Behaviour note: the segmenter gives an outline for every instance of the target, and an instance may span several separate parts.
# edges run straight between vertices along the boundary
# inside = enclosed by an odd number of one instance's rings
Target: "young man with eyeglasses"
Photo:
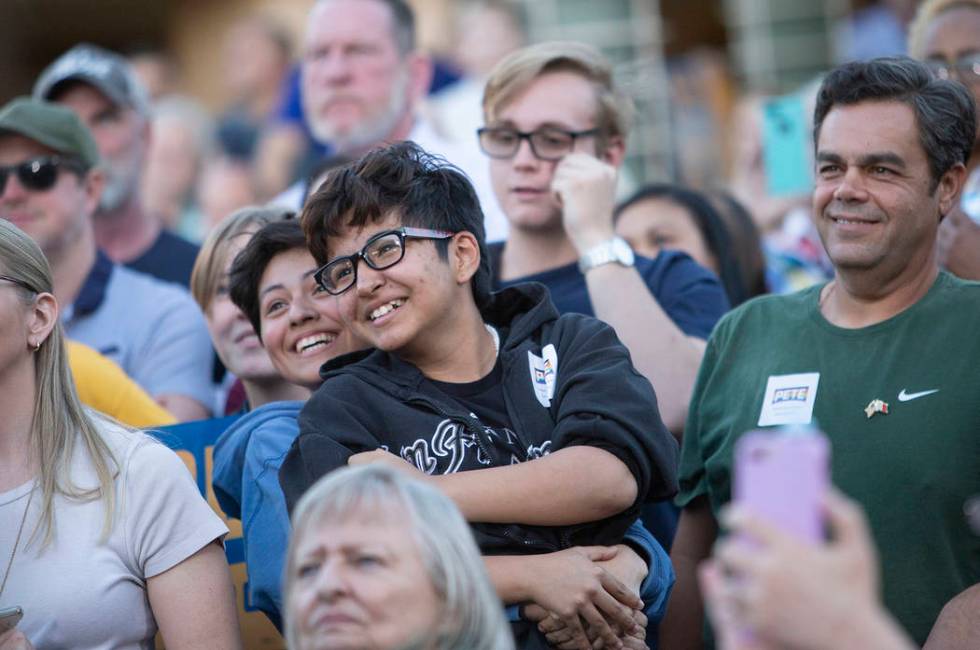
[[[638,370],[651,381],[657,393],[663,420],[679,439],[706,337],[729,305],[717,279],[683,254],[668,250],[652,260],[636,256],[625,241],[615,236],[612,217],[618,171],[624,159],[632,103],[614,86],[610,63],[595,49],[582,43],[552,42],[529,46],[506,57],[492,71],[485,90],[483,104],[486,127],[478,131],[482,150],[488,155],[493,188],[511,226],[507,242],[490,248],[497,287],[525,281],[539,281],[548,287],[559,312],[591,314],[611,324],[631,354]]]
[[[321,267],[314,276],[337,300],[340,314],[353,335],[376,348],[329,361],[321,370],[324,381],[299,415],[300,433],[281,467],[280,481],[290,505],[321,475],[348,464],[383,462],[433,484],[451,496],[471,523],[502,599],[509,604],[537,604],[567,628],[558,634],[578,634],[579,647],[590,647],[579,617],[611,647],[642,643],[641,604],[634,592],[647,569],[631,549],[590,547],[620,544],[646,498],[664,498],[673,493],[676,444],[660,420],[652,387],[633,368],[627,352],[608,325],[580,315],[559,316],[541,285],[519,285],[491,295],[481,208],[466,176],[408,142],[373,151],[356,163],[331,174],[306,205],[302,217],[309,245]],[[656,611],[670,584],[670,567],[658,561],[656,544],[649,538],[638,546],[647,556]],[[548,648],[544,635],[528,619],[513,622],[520,648]]]
[[[212,399],[210,383],[210,340],[201,314],[185,290],[112,263],[96,246],[92,218],[105,183],[98,150],[90,133],[70,109],[32,99],[19,97],[0,109],[0,218],[7,219],[29,234],[43,250],[52,268],[55,292],[62,308],[62,321],[69,337],[90,346],[117,363],[134,380],[180,420],[207,416]]]

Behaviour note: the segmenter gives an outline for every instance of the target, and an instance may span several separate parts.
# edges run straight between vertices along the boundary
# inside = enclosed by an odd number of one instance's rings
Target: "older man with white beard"
[[[143,209],[139,190],[150,134],[148,98],[127,61],[116,53],[88,44],[80,44],[67,51],[44,70],[36,82],[33,92],[35,98],[59,103],[73,110],[92,133],[103,161],[102,170],[106,176],[106,184],[94,221],[96,243],[113,261],[163,280],[187,286],[198,249],[195,245],[163,229],[161,219]]]
[[[431,153],[441,155],[468,175],[476,188],[484,213],[488,241],[500,240],[506,237],[507,224],[491,188],[486,164],[478,150],[475,133],[471,147],[459,146],[441,137],[428,122],[417,114],[429,86],[432,70],[431,60],[416,49],[414,14],[404,0],[319,0],[309,14],[302,58],[302,86],[303,108],[309,128],[317,139],[330,145],[335,153],[356,157],[381,144],[410,139]],[[299,183],[272,202],[294,209],[299,209],[305,188]]]

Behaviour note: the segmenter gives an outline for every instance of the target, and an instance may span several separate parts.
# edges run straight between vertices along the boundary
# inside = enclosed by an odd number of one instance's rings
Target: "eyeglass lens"
[[[488,155],[498,157],[510,157],[516,154],[522,140],[527,139],[534,155],[540,159],[549,160],[557,160],[570,152],[574,146],[575,134],[557,129],[542,129],[529,133],[521,133],[513,129],[503,128],[491,128],[480,131],[480,138],[481,146]]]
[[[976,83],[980,80],[980,53],[974,53],[952,61],[937,58],[926,60],[927,64],[934,76],[940,79],[958,79],[963,82]]]
[[[404,253],[404,243],[403,236],[396,232],[384,234],[365,245],[360,255],[370,267],[376,270],[382,270],[392,266],[400,261]],[[325,287],[332,293],[340,293],[350,287],[356,279],[355,260],[349,257],[327,266],[322,278]]]

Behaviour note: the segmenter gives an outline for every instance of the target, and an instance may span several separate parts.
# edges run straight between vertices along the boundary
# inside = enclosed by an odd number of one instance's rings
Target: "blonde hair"
[[[914,19],[910,24],[909,29],[908,50],[911,57],[922,60],[926,54],[924,50],[926,32],[930,23],[943,13],[957,8],[972,8],[980,11],[980,0],[926,0],[919,7]]]
[[[35,533],[43,531],[45,546],[54,539],[55,531],[53,500],[57,493],[79,500],[104,500],[105,514],[102,534],[105,538],[112,529],[116,499],[114,479],[118,469],[117,460],[99,432],[99,428],[79,400],[68,365],[61,323],[57,322],[34,356],[35,372],[35,393],[30,435],[31,448],[39,467],[42,513]],[[51,269],[41,250],[31,238],[8,221],[0,219],[0,264],[4,273],[26,285],[18,288],[26,305],[31,305],[37,293],[53,293]],[[75,442],[79,439],[92,462],[99,484],[92,489],[83,489],[71,484],[70,469],[77,450]]]
[[[611,64],[597,49],[584,43],[568,41],[552,41],[529,46],[518,50],[503,58],[493,69],[486,84],[483,99],[484,118],[488,124],[498,119],[501,110],[536,79],[546,73],[568,71],[579,74],[592,84],[596,98],[595,126],[600,132],[599,142],[601,148],[613,137],[625,139],[628,134],[634,110],[632,99],[615,86]]]
[[[226,217],[210,232],[202,245],[193,267],[190,280],[191,295],[206,315],[216,293],[223,273],[227,265],[229,248],[232,241],[239,236],[245,234],[252,234],[268,223],[290,217],[293,213],[284,209],[249,206],[239,209]]]
[[[410,478],[390,468],[377,464],[335,470],[315,483],[302,497],[294,510],[283,584],[285,633],[288,649],[300,650],[292,604],[292,592],[298,567],[296,555],[299,543],[310,529],[328,522],[341,526],[347,521],[394,521],[405,527],[405,533],[413,537],[436,593],[442,601],[441,624],[432,633],[423,647],[435,650],[514,650],[510,629],[504,617],[502,605],[491,585],[478,549],[467,524],[454,504],[442,493],[418,480]]]

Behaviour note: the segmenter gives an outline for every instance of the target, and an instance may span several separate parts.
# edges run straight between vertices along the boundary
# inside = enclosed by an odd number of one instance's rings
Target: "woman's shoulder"
[[[144,476],[165,476],[177,467],[187,468],[176,452],[148,433],[137,429],[133,429],[93,411],[88,411],[90,420],[111,454],[117,470],[128,480],[139,479]]]

